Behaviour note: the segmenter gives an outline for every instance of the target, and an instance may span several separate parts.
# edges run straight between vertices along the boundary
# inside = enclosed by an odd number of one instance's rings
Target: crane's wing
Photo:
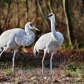
[[[0,35],[0,47],[8,46],[7,45],[7,43],[11,40],[13,40],[14,35],[13,31],[14,32],[12,29],[10,30],[8,30],[4,32]]]
[[[40,37],[36,43],[34,47],[37,49],[42,50],[46,47],[46,44],[50,41],[51,37],[51,32],[46,34],[45,34]]]
[[[24,30],[19,28],[14,28],[16,29],[11,29],[6,31],[1,34],[0,39],[0,46],[2,47],[7,46],[7,44],[9,41],[13,43],[13,44],[17,44],[18,45],[19,44],[21,40],[23,35],[25,35],[25,31]],[[15,39],[18,39],[18,41],[15,41]]]
[[[20,30],[17,30],[15,37],[15,43],[18,45],[22,46],[26,46],[30,45],[29,39],[26,33],[23,29],[18,29]]]

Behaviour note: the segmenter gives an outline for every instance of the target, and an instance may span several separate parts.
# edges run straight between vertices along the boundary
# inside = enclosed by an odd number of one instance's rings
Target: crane
[[[50,19],[51,23],[51,32],[45,34],[40,37],[35,44],[33,52],[35,56],[38,56],[39,55],[39,51],[42,50],[44,51],[44,55],[42,61],[42,78],[43,78],[44,64],[44,60],[46,53],[51,53],[50,64],[51,78],[52,80],[52,60],[53,56],[57,49],[58,51],[59,48],[62,44],[64,40],[64,39],[63,35],[59,32],[58,33],[55,29],[55,15],[52,13],[51,13],[48,15],[43,17]]]
[[[21,46],[28,46],[32,44],[35,38],[35,36],[33,32],[32,33],[31,29],[39,30],[38,31],[40,30],[38,29],[35,27],[34,27],[32,22],[28,22],[25,26],[25,30],[20,28],[16,28],[8,30],[4,32],[0,35],[0,51],[1,49],[0,57],[1,59],[1,54],[2,56],[3,52],[8,50],[9,49],[13,49],[14,50],[13,59],[12,71],[14,71],[14,65],[15,55],[17,51],[17,49]],[[3,51],[2,49],[3,47]]]

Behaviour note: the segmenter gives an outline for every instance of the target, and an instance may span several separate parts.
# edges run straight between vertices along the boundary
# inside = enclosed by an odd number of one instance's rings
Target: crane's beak
[[[49,18],[49,15],[45,16],[43,17],[45,18]]]
[[[40,30],[33,26],[34,29],[38,31],[40,31]]]

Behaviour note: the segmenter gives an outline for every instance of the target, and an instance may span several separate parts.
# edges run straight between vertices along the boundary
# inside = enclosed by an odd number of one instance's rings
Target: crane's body
[[[12,71],[14,71],[14,62],[15,56],[17,49],[21,46],[28,46],[32,44],[35,38],[35,36],[33,32],[32,33],[31,29],[36,29],[37,30],[39,29],[35,28],[31,22],[28,22],[25,26],[25,30],[23,29],[17,28],[8,30],[2,33],[0,37],[0,51],[2,47],[3,49],[1,53],[0,54],[0,58],[1,56],[3,53],[3,52],[8,50],[9,49],[13,49],[14,50],[13,59],[13,66]]]
[[[44,50],[44,55],[42,61],[42,78],[43,76],[43,71],[44,69],[43,70],[44,64],[44,59],[47,52],[49,53],[50,51],[51,55],[50,63],[51,73],[51,79],[52,77],[52,60],[53,56],[57,49],[58,51],[59,48],[62,44],[64,40],[64,39],[63,35],[59,32],[58,33],[55,29],[55,15],[52,13],[47,16],[44,16],[50,19],[51,21],[51,32],[49,33],[47,33],[41,36],[35,44],[33,54],[34,52],[34,55],[38,55],[39,53],[40,50]],[[38,54],[37,54],[37,53],[38,53]]]
[[[57,39],[56,40],[52,34],[52,32],[48,33],[47,33],[41,36],[35,44],[35,46],[34,47],[37,52],[39,52],[39,50],[44,50],[46,48],[48,53],[51,52],[49,53],[56,52],[56,50],[58,50],[62,43],[62,41],[59,42]],[[59,36],[63,37],[62,36],[62,34],[58,32],[56,33],[60,35]],[[60,40],[61,40],[61,39],[60,38]],[[61,42],[61,43],[60,44],[60,42]],[[38,44],[39,44],[39,45],[38,46]],[[51,44],[52,44],[52,45],[51,46]]]
[[[11,29],[6,31],[1,34],[0,39],[0,47],[4,47],[8,45],[9,45],[9,49],[16,49],[21,46],[27,46],[31,45],[35,38],[35,36],[33,32],[30,33],[30,35],[28,35],[29,33],[30,32],[26,33],[25,30],[18,28],[14,28],[16,29]],[[5,38],[4,39],[4,37],[5,37]]]

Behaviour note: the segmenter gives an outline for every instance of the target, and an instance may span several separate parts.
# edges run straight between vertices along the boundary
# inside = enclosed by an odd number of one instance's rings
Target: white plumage
[[[52,13],[51,13],[47,16],[44,17],[50,19],[51,23],[51,32],[49,33],[47,33],[41,36],[35,44],[33,52],[35,56],[36,55],[40,54],[39,53],[39,50],[44,50],[44,55],[42,61],[42,77],[43,77],[44,63],[44,59],[47,52],[49,53],[50,51],[51,55],[50,63],[51,75],[51,79],[52,77],[52,60],[53,56],[57,49],[58,51],[59,48],[62,44],[64,40],[64,39],[63,35],[59,32],[56,32],[55,27],[55,15]],[[37,54],[37,53],[38,53],[39,54]]]
[[[38,30],[36,27],[35,28],[31,22],[28,22],[25,26],[25,30],[23,29],[17,28],[8,30],[2,33],[0,37],[0,51],[2,47],[3,49],[1,53],[0,54],[0,58],[3,52],[8,50],[9,49],[13,49],[14,51],[13,58],[13,62],[12,71],[14,71],[14,62],[15,56],[17,49],[21,46],[27,46],[31,45],[35,38],[35,36],[33,32],[30,30],[33,29]]]

